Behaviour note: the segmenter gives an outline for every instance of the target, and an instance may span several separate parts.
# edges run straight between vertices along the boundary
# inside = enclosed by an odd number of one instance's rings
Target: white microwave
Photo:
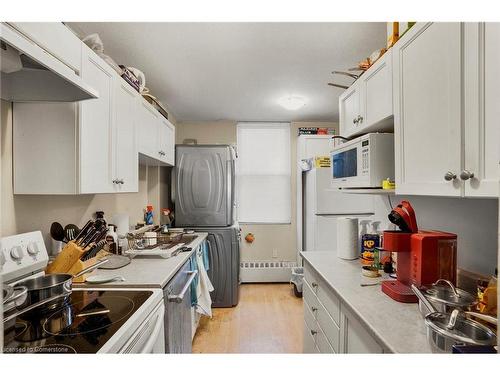
[[[381,188],[383,180],[389,178],[394,181],[394,135],[391,133],[370,133],[344,143],[334,148],[331,152],[331,165],[330,169],[332,178],[331,182],[333,187],[342,188]]]

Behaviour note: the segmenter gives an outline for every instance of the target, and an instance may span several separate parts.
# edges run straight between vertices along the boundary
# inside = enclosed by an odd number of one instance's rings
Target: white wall
[[[459,236],[457,248],[458,256],[458,266],[466,270],[487,275],[492,275],[496,266],[497,260],[498,238],[498,199],[478,199],[411,196],[391,196],[393,207],[402,200],[409,200],[415,210],[419,229],[432,229],[455,233]],[[374,219],[389,223],[387,216],[391,209],[387,196],[376,196],[375,201],[375,214]]]

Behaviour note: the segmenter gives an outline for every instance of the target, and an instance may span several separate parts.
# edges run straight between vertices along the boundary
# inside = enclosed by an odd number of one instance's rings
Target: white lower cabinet
[[[305,274],[303,287],[304,307],[304,328],[303,349],[304,353],[383,353],[383,348],[378,344],[376,339],[368,332],[360,322],[340,300],[336,294],[316,272],[313,268],[306,264],[304,268]]]
[[[384,353],[383,349],[355,316],[351,313],[347,307],[342,305],[340,333],[341,341],[340,349],[342,353],[351,353],[355,354],[372,353]]]

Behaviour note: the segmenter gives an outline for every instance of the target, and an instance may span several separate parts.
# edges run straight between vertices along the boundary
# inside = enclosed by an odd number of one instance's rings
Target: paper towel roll
[[[359,255],[358,236],[358,218],[351,218],[346,217],[342,218],[337,218],[337,256],[342,259],[352,260],[357,259]]]
[[[123,235],[124,235],[129,232],[130,228],[129,229],[130,224],[129,215],[127,214],[122,213],[118,213],[113,215],[111,223],[117,226],[117,230],[116,231],[118,236]]]

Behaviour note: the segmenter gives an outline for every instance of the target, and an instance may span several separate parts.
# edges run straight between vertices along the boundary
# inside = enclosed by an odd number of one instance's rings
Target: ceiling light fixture
[[[297,110],[302,107],[305,106],[306,102],[305,98],[304,98],[300,96],[293,96],[289,95],[291,96],[286,96],[279,99],[278,103],[283,107],[288,110]]]

